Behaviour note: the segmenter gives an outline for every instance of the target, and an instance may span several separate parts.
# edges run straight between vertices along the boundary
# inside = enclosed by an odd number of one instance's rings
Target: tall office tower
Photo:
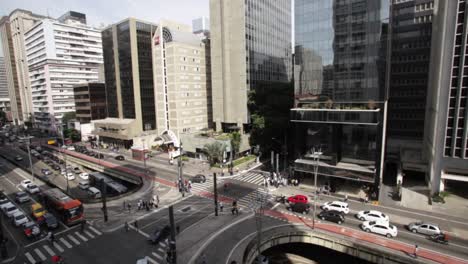
[[[295,41],[296,47],[295,66],[296,97],[295,106],[291,111],[292,121],[295,127],[295,154],[298,158],[295,162],[295,170],[311,178],[318,163],[318,176],[334,185],[338,178],[360,182],[376,187],[380,184],[384,147],[382,146],[385,120],[385,89],[387,85],[386,68],[388,19],[389,1],[381,0],[364,0],[360,1],[344,0],[295,0]],[[319,163],[314,159],[318,157]]]
[[[0,57],[0,111],[6,112],[7,116],[11,117],[11,113],[10,100],[8,90],[8,84],[6,76],[6,70],[5,66],[4,57]]]
[[[202,17],[192,20],[192,32],[196,34],[204,33],[203,34],[209,33],[210,29],[209,30],[210,24],[210,22],[208,18],[206,17]]]
[[[435,7],[437,11],[433,20],[433,31],[429,85],[429,90],[427,114],[428,119],[425,126],[424,147],[429,163],[428,181],[432,194],[442,191],[447,187],[455,187],[466,190],[468,179],[468,68],[468,37],[466,33],[468,29],[468,5],[465,0],[453,0],[449,1],[437,1]]]
[[[388,107],[386,157],[387,162],[393,160],[401,164],[401,168],[406,171],[412,171],[425,172],[428,164],[423,160],[422,151],[429,72],[432,26],[432,18],[434,10],[434,1],[422,0],[399,1],[393,0],[392,7],[392,32],[391,36],[392,40]]]
[[[76,115],[76,120],[82,124],[87,124],[94,120],[103,119],[107,117],[107,109],[105,88],[105,84],[101,82],[91,82],[79,84],[74,86],[74,95]]]
[[[210,0],[211,59],[213,104],[213,119],[217,131],[226,131],[239,129],[244,132],[248,132],[250,120],[247,104],[248,98],[248,92],[265,86],[270,87],[277,83],[285,83],[290,82],[292,73],[291,66],[291,0],[283,0],[260,1],[254,0]]]
[[[162,134],[165,130],[170,130],[176,134],[196,132],[206,128],[210,125],[208,115],[209,111],[208,106],[208,98],[211,96],[210,91],[210,80],[206,78],[209,71],[209,47],[205,37],[192,33],[191,26],[168,21],[160,21],[158,29],[154,37],[153,62],[153,67],[155,79],[154,85],[155,91],[157,126],[158,134]]]
[[[156,129],[155,93],[154,88],[152,50],[152,38],[158,25],[132,18],[129,18],[105,28],[102,32],[102,41],[104,53],[104,61],[107,103],[109,118],[96,123],[97,129],[96,133],[103,140],[128,147],[133,144],[133,139],[144,131]],[[110,131],[107,127],[119,127],[119,129]]]
[[[15,124],[20,124],[26,121],[34,121],[32,114],[33,110],[32,105],[31,91],[29,77],[29,71],[27,61],[24,34],[36,23],[45,17],[38,15],[26,10],[16,9],[8,17],[4,17],[0,23],[0,33],[4,54],[6,61],[6,68],[13,119]]]
[[[101,37],[100,32],[83,23],[84,14],[72,12],[76,17],[70,15],[62,16],[60,20],[44,19],[37,23],[24,34],[27,56],[27,62],[29,66],[29,75],[33,105],[35,125],[42,130],[56,131],[61,119],[66,112],[75,112],[75,106],[73,90],[73,86],[81,83],[97,81],[99,65],[103,63]]]

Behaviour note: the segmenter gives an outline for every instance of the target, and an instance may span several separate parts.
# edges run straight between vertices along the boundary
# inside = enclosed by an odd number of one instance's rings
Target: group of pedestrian
[[[289,179],[286,177],[284,177],[280,174],[275,173],[277,172],[273,172],[269,177],[265,177],[264,179],[264,183],[263,183],[265,187],[271,186],[275,186],[277,189],[280,185],[285,186],[289,185]]]
[[[176,181],[175,183],[181,193],[184,194],[186,192],[190,193],[192,188],[192,184],[191,181],[185,180],[183,183],[180,179],[179,181]]]
[[[140,199],[137,203],[137,210],[144,210],[149,211],[149,210],[154,208],[158,208],[158,204],[153,198],[149,200],[144,200]]]

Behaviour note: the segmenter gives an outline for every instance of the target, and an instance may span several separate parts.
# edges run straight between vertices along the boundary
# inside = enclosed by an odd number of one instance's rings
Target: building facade
[[[187,25],[166,21],[160,21],[159,28],[154,37],[153,46],[153,67],[155,79],[154,85],[155,89],[156,113],[157,118],[156,123],[158,134],[162,134],[165,130],[171,130],[177,135],[184,133],[193,133],[209,127],[209,117],[210,107],[208,98],[211,97],[211,85],[209,75],[210,70],[209,57],[209,41],[202,35],[197,35],[193,33],[191,27]]]
[[[25,33],[25,43],[31,88],[35,125],[42,130],[56,131],[61,119],[66,112],[75,112],[75,105],[73,91],[74,85],[89,82],[98,81],[99,67],[102,63],[102,48],[100,32],[83,23],[83,14],[75,12],[70,12],[59,20],[49,19],[44,19],[37,23]],[[74,15],[79,14],[76,18],[70,14]]]
[[[448,186],[466,189],[468,178],[468,69],[468,39],[467,35],[468,27],[468,3],[464,0],[436,2],[437,12],[433,20],[433,31],[429,84],[429,95],[427,101],[427,114],[428,119],[426,123],[424,141],[424,152],[429,162],[429,170],[427,174],[427,181],[432,193],[437,193],[444,190]]]
[[[29,72],[26,53],[24,34],[36,23],[45,17],[38,15],[26,10],[16,9],[7,17],[2,18],[0,25],[0,33],[6,64],[7,79],[8,83],[13,120],[15,124],[21,124],[26,121],[34,121],[32,114],[33,110],[32,105],[31,90],[29,78]]]
[[[295,34],[296,50],[294,70],[295,75],[295,106],[291,111],[291,121],[294,125],[296,142],[295,151],[295,171],[309,177],[318,163],[318,176],[333,184],[341,179],[357,181],[373,186],[374,190],[370,192],[372,198],[377,198],[383,164],[386,98],[388,40],[387,35],[389,19],[388,15],[389,7],[388,1],[365,0],[361,1],[341,0],[321,0],[317,1],[295,0]],[[320,152],[319,161],[314,160],[318,154],[313,152]]]
[[[132,145],[134,135],[140,134],[144,131],[152,131],[156,130],[156,120],[155,97],[153,70],[152,45],[152,39],[157,29],[157,25],[132,18],[129,18],[105,28],[102,32],[102,44],[104,52],[104,62],[106,89],[107,106],[109,122],[113,122],[122,123],[115,120],[121,119],[132,120],[124,123],[131,127],[132,135],[128,135],[124,138],[119,135],[114,140],[110,137],[112,133],[100,133],[105,131],[105,125],[102,130],[96,131],[97,135],[102,136],[104,140],[112,141],[114,143],[128,146]]]
[[[91,82],[82,84],[76,85],[73,87],[74,92],[74,96],[76,116],[77,121],[83,124],[89,123],[93,120],[103,119],[107,117],[107,108],[106,101],[105,84],[100,82]]]
[[[217,131],[226,131],[234,128],[248,133],[250,120],[249,112],[247,107],[248,93],[262,86],[270,86],[276,83],[285,83],[290,82],[292,74],[291,67],[291,0],[258,1],[252,0],[210,0],[211,61],[212,68],[213,119]]]
[[[6,112],[7,116],[11,118],[11,113],[10,100],[8,90],[8,84],[7,80],[5,64],[4,57],[0,57],[0,111]]]
[[[432,18],[434,10],[434,0],[418,0],[404,1],[392,0],[392,39],[390,73],[390,81],[388,107],[386,159],[396,161],[404,171],[411,171],[426,172],[427,164],[422,155],[427,92],[428,88],[432,27]]]

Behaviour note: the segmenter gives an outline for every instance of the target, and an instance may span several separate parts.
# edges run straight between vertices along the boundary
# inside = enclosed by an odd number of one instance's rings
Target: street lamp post
[[[311,228],[315,229],[315,219],[316,211],[317,197],[319,194],[317,191],[317,178],[319,162],[320,155],[322,155],[322,153],[320,149],[316,152],[314,147],[313,152],[313,158],[315,162],[314,175],[314,188],[315,192],[314,199],[314,204],[313,223],[313,227]]]
[[[65,146],[64,139],[63,123],[62,125],[61,123],[59,124],[61,135],[62,141],[62,145],[61,149],[62,155],[64,162],[64,166],[66,182],[66,191],[68,194],[69,190],[69,179],[67,165],[66,159],[66,155],[65,151],[63,147]]]
[[[179,150],[178,165],[178,169],[179,185],[181,188],[182,196],[185,196],[185,187],[183,184],[183,172],[182,168],[183,164],[182,165],[182,160],[183,146],[181,141],[180,144]]]
[[[146,157],[145,142],[145,138],[140,139],[142,140],[143,150],[143,156],[144,168],[144,172],[145,176],[147,176],[147,172]]]
[[[35,180],[35,176],[34,174],[32,161],[30,149],[31,142],[30,141],[31,137],[29,136],[22,138],[25,139],[27,144],[28,154],[30,166],[31,174],[33,183]]]

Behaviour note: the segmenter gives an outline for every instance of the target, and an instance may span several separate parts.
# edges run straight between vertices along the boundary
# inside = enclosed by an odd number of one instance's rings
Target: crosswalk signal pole
[[[101,179],[102,193],[102,209],[104,216],[104,221],[107,222],[108,220],[108,215],[106,202],[107,198],[107,186],[105,181],[103,180],[105,179]]]
[[[176,264],[177,263],[176,246],[176,240],[175,236],[176,234],[174,217],[173,208],[173,206],[169,206],[169,218],[171,230],[169,244],[169,251],[167,252],[171,252],[168,255],[168,263],[172,264]]]
[[[1,258],[4,259],[8,258],[8,253],[6,245],[7,241],[7,238],[4,236],[3,229],[2,217],[0,217],[0,248]]]
[[[213,173],[214,192],[214,198],[215,212],[215,216],[218,216],[218,202],[217,185],[217,178],[216,173]]]

